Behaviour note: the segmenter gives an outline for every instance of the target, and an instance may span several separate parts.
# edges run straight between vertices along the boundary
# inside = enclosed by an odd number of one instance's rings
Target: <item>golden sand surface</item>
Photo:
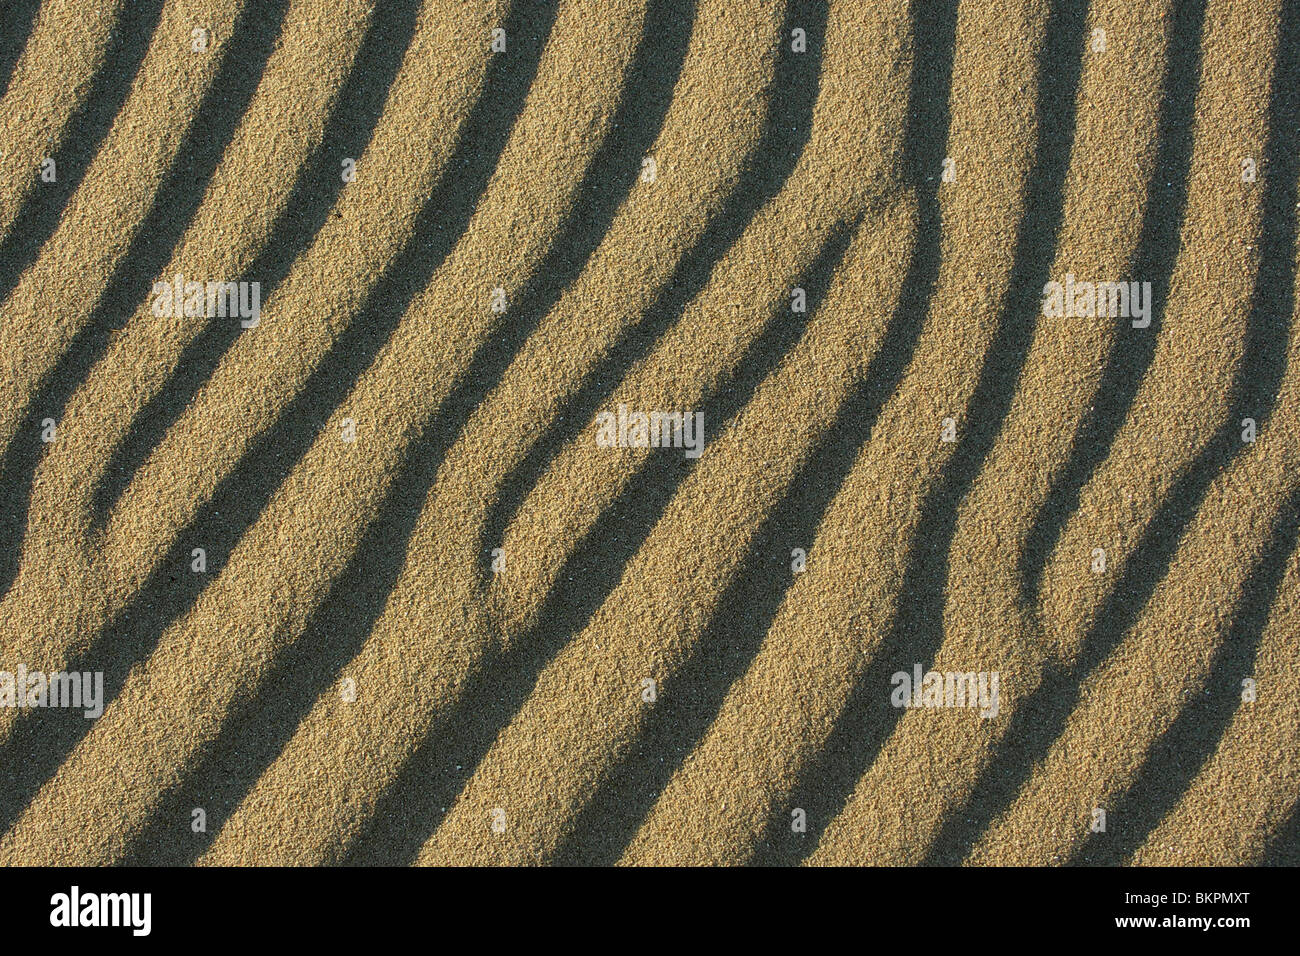
[[[0,25],[0,864],[1295,865],[1300,859],[1300,335],[1295,326],[1300,161],[1300,4],[1283,0],[427,0],[14,0]],[[65,674],[99,698],[70,707]]]

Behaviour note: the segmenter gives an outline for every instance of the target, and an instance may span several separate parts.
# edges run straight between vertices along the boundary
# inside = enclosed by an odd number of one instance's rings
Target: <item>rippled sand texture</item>
[[[1295,322],[1300,109],[1300,4],[1282,0],[108,0],[5,3],[0,46],[0,672],[103,672],[104,712],[0,706],[0,864],[52,864],[1296,864],[1300,852],[1300,331]],[[998,708],[894,706],[895,675],[916,669],[998,675]],[[702,413],[704,449],[603,446],[603,420],[618,410]],[[258,318],[158,313],[154,283],[258,282]],[[1045,286],[1072,281],[1139,283],[1151,320],[1045,312]]]

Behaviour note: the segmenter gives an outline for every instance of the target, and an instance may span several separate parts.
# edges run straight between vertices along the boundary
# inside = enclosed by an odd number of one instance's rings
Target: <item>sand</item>
[[[0,864],[1294,865],[1300,853],[1300,484],[1300,334],[1293,330],[1300,137],[1300,8],[1283,0],[925,0],[491,0],[212,0],[132,0],[98,7],[51,0],[7,8],[0,62]],[[258,283],[257,315],[160,314],[154,285],[179,275],[196,282]],[[5,704],[5,673],[102,675],[103,711]],[[602,439],[601,420],[618,411],[703,416],[702,449]],[[1070,281],[1135,283],[1145,314],[1049,314],[1044,289]],[[932,671],[996,683],[997,698],[898,697],[899,680]]]

